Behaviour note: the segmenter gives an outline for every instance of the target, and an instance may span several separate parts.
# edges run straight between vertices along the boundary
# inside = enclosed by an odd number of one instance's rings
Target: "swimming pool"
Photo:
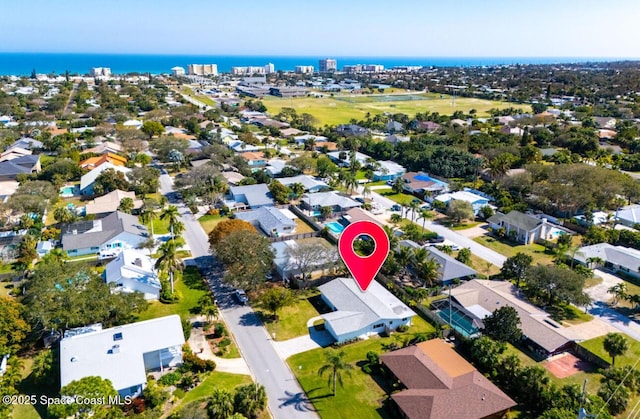
[[[453,328],[465,336],[468,337],[475,335],[480,331],[474,323],[474,319],[470,318],[467,314],[461,311],[454,306],[450,311],[448,302],[442,299],[442,303],[438,304],[439,309],[436,311],[437,315],[450,325]]]
[[[67,196],[72,196],[74,195],[76,190],[75,186],[66,186],[60,189],[60,195]]]
[[[448,184],[444,182],[433,178],[425,174],[419,174],[413,177],[415,178],[413,179],[426,182],[433,182],[444,187]]]
[[[333,222],[326,223],[325,226],[335,234],[340,234],[345,228],[343,225],[335,221],[331,221]]]

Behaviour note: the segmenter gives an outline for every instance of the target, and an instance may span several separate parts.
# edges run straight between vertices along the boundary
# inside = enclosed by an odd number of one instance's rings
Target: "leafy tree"
[[[138,194],[142,196],[155,193],[159,187],[159,183],[160,171],[153,167],[134,167],[128,174],[128,178],[130,183],[130,187]]]
[[[322,206],[320,209],[320,214],[321,218],[326,220],[327,219],[331,217],[333,213],[333,208],[329,206]]]
[[[37,241],[38,241],[36,237],[30,234],[27,234],[23,236],[21,241],[18,247],[18,253],[17,262],[25,269],[29,267],[33,261],[38,256],[36,251]]]
[[[291,194],[291,190],[285,186],[277,180],[273,180],[269,185],[269,190],[272,195],[274,200],[279,204],[285,204],[289,202],[289,198]]]
[[[161,136],[150,143],[150,149],[156,154],[159,160],[166,163],[171,162],[175,163],[176,153],[178,153],[183,157],[188,145],[187,141],[171,136]]]
[[[319,242],[303,242],[294,247],[287,247],[285,253],[289,260],[289,266],[293,272],[301,274],[303,287],[306,287],[311,278],[313,272],[326,266],[335,263],[337,256],[334,250],[323,245]]]
[[[278,316],[277,314],[279,310],[293,303],[293,297],[291,292],[289,289],[280,287],[273,287],[266,291],[261,297],[261,302],[264,307],[268,310],[272,312],[275,319],[278,320]]]
[[[609,412],[613,415],[617,415],[623,412],[627,409],[630,397],[631,397],[630,393],[626,386],[619,386],[617,383],[607,379],[601,386],[597,394],[604,400],[608,401],[607,406]]]
[[[100,196],[116,190],[128,190],[130,186],[125,174],[110,168],[103,171],[96,179],[93,186],[94,194]]]
[[[512,306],[504,306],[495,310],[491,315],[486,317],[483,321],[484,325],[483,333],[498,341],[503,342],[517,343],[522,337],[522,332],[520,328],[520,319],[517,311]]]
[[[60,206],[54,209],[53,214],[54,218],[57,222],[64,223],[71,223],[77,219],[77,214],[69,209],[68,207],[64,206]]]
[[[481,207],[479,213],[482,219],[486,220],[492,216],[494,215],[494,213],[493,208],[488,205],[484,205],[486,206]]]
[[[174,238],[181,233],[183,227],[177,227],[181,224],[180,219],[180,214],[177,206],[173,205],[169,205],[168,207],[163,210],[160,215],[160,219],[164,220],[166,219],[169,223],[172,238]]]
[[[469,248],[464,248],[459,251],[457,257],[456,255],[456,260],[460,261],[460,262],[465,264],[469,264],[471,260],[471,252]]]
[[[215,388],[208,400],[207,407],[207,411],[210,419],[228,419],[234,414],[234,399],[232,394],[227,390],[219,388]]]
[[[22,359],[16,356],[10,356],[7,362],[7,368],[3,375],[0,378],[0,392],[4,395],[10,396],[18,394],[18,390],[16,388],[22,380],[22,372],[24,365]],[[8,403],[0,403],[0,417],[11,417],[12,404]]]
[[[234,396],[234,408],[236,413],[240,413],[248,418],[254,418],[266,407],[267,401],[266,388],[262,385],[256,383],[254,384],[250,384],[238,387]]]
[[[59,362],[59,356],[53,356],[55,350],[57,355],[57,349],[45,349],[34,357],[32,371],[32,375],[35,383],[44,386],[53,387],[59,384],[59,370],[58,366]]]
[[[75,380],[63,387],[60,391],[61,396],[66,397],[98,398],[107,400],[118,395],[110,380],[95,376],[88,376],[79,380]],[[85,404],[75,402],[67,404],[54,404],[49,406],[47,410],[50,415],[57,418],[65,418],[72,416],[83,418],[112,418],[122,416],[119,408],[115,406],[107,406],[100,404]]]
[[[612,359],[612,367],[615,366],[615,360],[617,356],[623,355],[629,349],[629,345],[627,340],[622,334],[616,333],[608,333],[603,342],[604,349],[609,355]]]
[[[227,236],[234,232],[243,230],[253,232],[257,232],[253,225],[245,221],[238,219],[230,219],[219,222],[209,234],[209,243],[212,249],[215,249],[216,245],[223,239]]]
[[[447,210],[447,214],[450,218],[454,219],[456,223],[460,223],[464,219],[473,219],[474,215],[474,211],[472,205],[468,201],[458,200],[453,200],[449,202]]]
[[[402,193],[404,190],[404,180],[401,178],[397,178],[394,182],[392,186],[392,189],[394,193],[399,194],[397,193]]]
[[[497,375],[497,367],[500,363],[501,355],[506,351],[506,344],[503,342],[497,342],[487,336],[482,336],[482,337],[475,339],[471,342],[470,353],[472,358],[480,370],[484,372],[488,377],[494,379]]]
[[[144,122],[141,128],[141,131],[148,135],[149,139],[155,136],[158,136],[164,133],[164,126],[159,122],[150,120]]]
[[[0,358],[8,353],[12,355],[16,353],[27,334],[30,330],[29,324],[25,321],[23,313],[24,308],[20,303],[9,297],[0,297]]]
[[[8,208],[20,213],[27,213],[44,214],[45,209],[58,198],[58,191],[51,182],[45,181],[29,181],[22,182],[14,194],[10,196],[6,204]]]
[[[124,197],[123,200],[122,198],[118,207],[118,211],[124,212],[125,213],[130,214],[134,207],[134,202],[132,198],[128,197]]]
[[[344,350],[339,352],[332,350],[325,353],[326,363],[321,366],[318,371],[318,375],[323,376],[327,374],[329,375],[328,384],[332,384],[332,393],[334,397],[336,394],[336,386],[338,382],[342,388],[343,387],[342,372],[349,376],[352,369],[353,369],[353,365],[345,361],[346,353]]]
[[[549,305],[559,302],[573,303],[579,305],[584,305],[590,300],[583,291],[585,281],[584,277],[567,268],[560,267],[555,265],[536,265],[528,269],[526,275],[526,286],[524,291],[527,296],[534,301]]]
[[[533,260],[532,256],[526,254],[519,251],[516,255],[507,258],[502,267],[501,272],[501,276],[506,279],[515,279],[517,282],[518,287],[521,281],[526,281],[526,275],[528,270],[531,266]]]
[[[263,285],[266,274],[271,270],[274,256],[268,239],[254,231],[241,230],[232,232],[214,244],[213,248],[218,258],[224,265],[226,269],[225,276],[226,281],[236,287],[248,289],[256,289]]]

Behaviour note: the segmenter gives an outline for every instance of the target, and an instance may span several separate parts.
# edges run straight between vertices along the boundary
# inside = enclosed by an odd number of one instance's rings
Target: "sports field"
[[[317,119],[320,126],[327,124],[332,125],[347,123],[352,119],[360,120],[365,118],[366,113],[373,115],[385,112],[394,113],[402,113],[412,116],[419,112],[437,112],[443,115],[450,115],[456,111],[461,111],[468,113],[472,108],[477,111],[478,116],[488,116],[488,109],[512,107],[530,111],[530,106],[472,98],[455,97],[455,106],[450,96],[446,95],[419,93],[406,94],[346,95],[336,95],[332,97],[315,97],[281,98],[266,95],[262,100],[271,116],[278,114],[283,107],[294,108],[298,114],[309,113]]]

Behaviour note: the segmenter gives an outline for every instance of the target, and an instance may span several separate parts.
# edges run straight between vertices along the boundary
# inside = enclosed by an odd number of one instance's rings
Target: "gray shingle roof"
[[[350,278],[338,278],[318,287],[324,297],[338,310],[322,316],[332,327],[338,335],[360,330],[382,319],[399,319],[414,316],[414,312],[376,281],[372,281],[366,292],[362,292],[354,280]]]
[[[542,220],[521,212],[514,210],[505,215],[500,213],[496,214],[488,219],[489,222],[497,224],[501,221],[512,226],[519,228],[523,230],[530,231],[534,230],[538,225],[542,224]]]
[[[256,184],[254,185],[235,186],[230,188],[230,192],[236,201],[245,203],[251,207],[257,207],[265,205],[273,205],[274,203],[272,196],[266,184]]]
[[[62,234],[62,243],[64,251],[93,247],[98,247],[115,237],[122,232],[127,232],[137,236],[146,237],[148,236],[147,228],[139,223],[136,216],[117,211],[101,219],[88,222],[84,222],[67,225]],[[75,229],[76,234],[72,234]]]
[[[583,263],[587,264],[589,258],[598,257],[605,261],[628,269],[632,272],[638,272],[640,265],[640,251],[634,249],[621,246],[616,246],[606,243],[601,243],[593,245],[581,247],[575,254],[575,259]]]
[[[337,206],[343,209],[346,209],[355,207],[359,207],[361,204],[354,200],[345,196],[340,195],[332,191],[333,192],[324,192],[316,193],[303,197],[301,201],[310,206],[319,207],[328,206],[330,207]]]
[[[252,223],[257,222],[264,231],[269,234],[275,229],[281,229],[287,226],[295,228],[296,224],[295,222],[284,215],[278,208],[272,207],[262,207],[252,211],[236,213],[236,218],[242,220]]]

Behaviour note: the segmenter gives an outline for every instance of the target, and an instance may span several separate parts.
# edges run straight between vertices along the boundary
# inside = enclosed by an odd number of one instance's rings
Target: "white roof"
[[[117,282],[122,278],[132,279],[137,281],[154,287],[160,289],[161,285],[154,269],[152,261],[147,255],[136,249],[126,249],[119,254],[116,258],[107,264],[105,271],[107,282]]]
[[[289,186],[293,184],[298,183],[302,184],[305,188],[307,190],[317,187],[329,187],[326,183],[317,180],[310,176],[306,175],[297,175],[299,176],[281,178],[277,180],[285,186]]]
[[[65,338],[60,341],[60,364],[61,386],[65,386],[71,382],[89,376],[97,376],[111,380],[116,390],[120,390],[146,383],[146,373],[144,363],[143,354],[162,349],[180,346],[185,342],[180,318],[177,314],[164,317],[125,325],[104,330],[87,333]],[[115,336],[118,332],[122,336]],[[114,348],[115,344],[120,347]]]
[[[378,166],[379,164],[380,169],[373,172],[377,175],[390,174],[401,173],[405,173],[406,169],[401,165],[392,161],[378,161]]]
[[[488,201],[488,199],[470,192],[464,191],[456,191],[458,192],[448,193],[438,195],[435,199],[439,201],[446,202],[453,200],[457,200],[466,201],[472,203],[479,201]]]

